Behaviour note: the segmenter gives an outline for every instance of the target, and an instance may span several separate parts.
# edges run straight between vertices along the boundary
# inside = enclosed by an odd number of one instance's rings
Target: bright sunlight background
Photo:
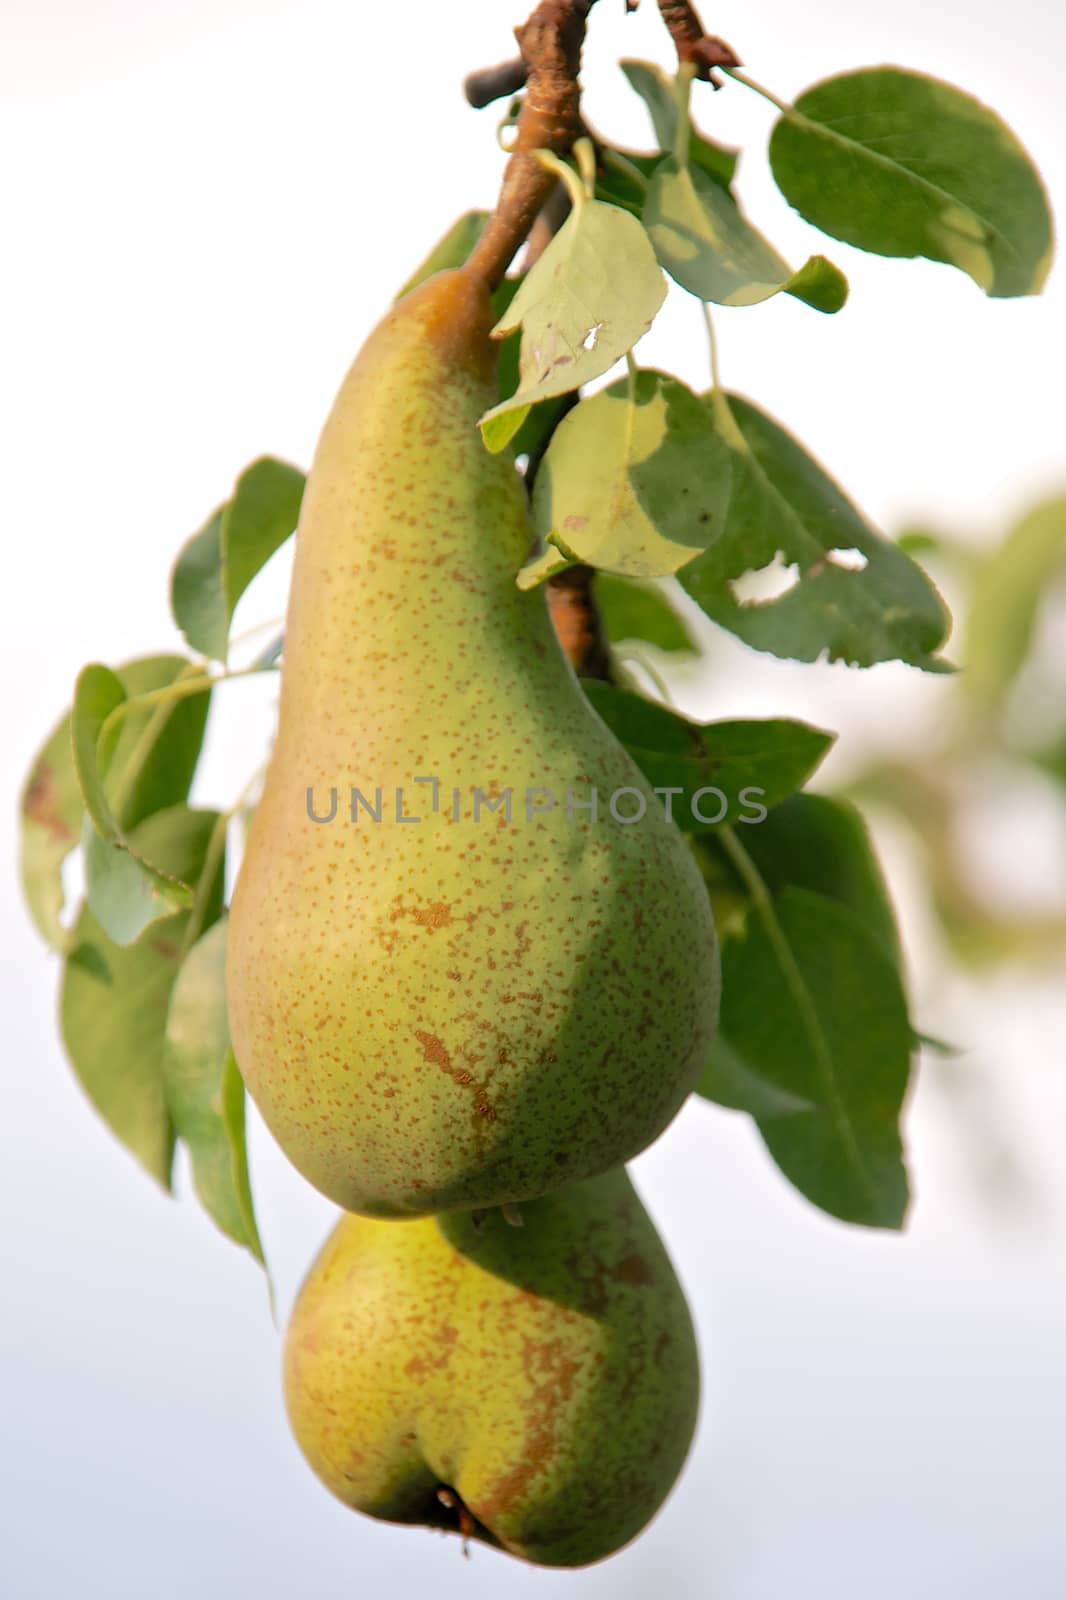
[[[79,665],[175,646],[165,595],[171,558],[252,457],[269,450],[304,466],[343,369],[396,286],[460,209],[492,202],[500,168],[489,113],[466,111],[458,89],[465,70],[504,57],[527,0],[361,0],[1,0],[3,255],[4,578],[0,635],[7,706],[0,850],[4,1088],[0,1143],[0,1590],[12,1600],[275,1600],[523,1595],[741,1600],[895,1600],[896,1595],[1057,1600],[1066,1590],[1066,1520],[1062,1517],[1066,1073],[1062,992],[1007,976],[978,988],[944,976],[904,840],[883,838],[905,919],[919,1022],[964,1044],[962,1097],[928,1064],[909,1118],[917,1201],[907,1234],[884,1238],[832,1223],[789,1191],[742,1119],[693,1103],[635,1172],[678,1264],[701,1329],[705,1366],[703,1423],[683,1482],[646,1538],[605,1566],[572,1576],[541,1573],[425,1533],[381,1528],[347,1513],[319,1488],[288,1438],[279,1395],[278,1345],[261,1276],[186,1199],[156,1193],[92,1113],[62,1060],[54,1025],[55,965],[33,938],[13,880],[15,793],[36,746],[66,703]],[[831,321],[788,299],[718,316],[725,377],[791,426],[883,527],[920,520],[989,538],[1030,501],[1066,483],[1060,367],[1066,350],[1066,274],[1039,301],[991,302],[948,268],[883,261],[831,246],[852,281],[853,303]],[[786,96],[832,71],[892,60],[952,79],[996,106],[1030,147],[1065,210],[1064,18],[1052,0],[940,8],[915,0],[874,7],[822,0],[807,8],[770,3],[704,8],[758,78]],[[708,715],[792,713],[843,731],[830,781],[865,752],[934,736],[952,686],[907,671],[792,668],[722,640],[704,678],[676,683],[682,704]],[[630,19],[616,0],[593,12],[586,76],[589,119],[618,139],[647,143],[645,115],[614,65],[618,55],[669,57],[652,0]],[[252,1163],[262,1225],[283,1312],[332,1216],[253,1126]],[[712,134],[748,145],[740,188],[750,213],[796,261],[820,243],[774,192],[763,158],[770,108],[733,86],[698,92],[696,117]],[[1066,881],[1062,817],[1039,805],[1024,818],[989,807],[975,844],[984,868],[1024,901]],[[228,802],[271,736],[274,682],[223,689],[199,798]],[[640,353],[700,385],[707,377],[698,313],[680,294]],[[244,626],[281,609],[285,574],[270,572],[241,609]],[[1007,1188],[980,1181],[999,1151],[1016,1175]]]

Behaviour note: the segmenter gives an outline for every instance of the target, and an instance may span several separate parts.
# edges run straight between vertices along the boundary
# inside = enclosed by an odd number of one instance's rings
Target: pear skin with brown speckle
[[[512,460],[484,449],[476,419],[497,399],[491,305],[484,285],[460,270],[440,273],[399,301],[374,331],[345,379],[319,441],[301,510],[286,628],[278,735],[235,890],[229,933],[228,988],[233,1047],[249,1090],[284,1152],[310,1181],[346,1210],[396,1218],[526,1201],[624,1162],[651,1143],[678,1111],[707,1057],[718,1012],[718,954],[707,894],[688,846],[625,751],[592,710],[554,636],[542,591],[520,592],[514,580],[533,538],[524,487]]]
[[[643,1529],[670,1491],[688,1452],[699,1406],[698,1358],[686,1300],[663,1245],[623,1169],[523,1206],[524,1227],[512,1227],[495,1211],[478,1226],[468,1213],[393,1223],[347,1215],[336,1226],[302,1288],[287,1331],[284,1356],[285,1399],[296,1440],[318,1477],[346,1505],[384,1520],[455,1530],[539,1565],[581,1567],[616,1552]]]

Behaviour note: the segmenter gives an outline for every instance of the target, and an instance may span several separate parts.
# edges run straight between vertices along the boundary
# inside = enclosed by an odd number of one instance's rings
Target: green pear
[[[300,1292],[287,1332],[284,1357],[285,1396],[294,1436],[315,1473],[344,1504],[383,1520],[456,1530],[536,1564],[564,1567],[585,1566],[619,1550],[645,1527],[674,1484],[690,1446],[700,1398],[698,1359],[687,1303],[662,1243],[623,1168],[523,1206],[524,1227],[512,1227],[495,1211],[478,1223],[469,1213],[400,1222],[345,1216],[332,1233]]]
[[[523,1201],[623,1162],[648,1145],[677,1113],[707,1056],[718,1009],[718,959],[708,897],[687,845],[626,753],[590,707],[555,638],[542,592],[520,592],[514,580],[532,541],[526,494],[513,462],[484,449],[476,421],[497,396],[490,298],[484,286],[461,270],[441,273],[404,297],[374,331],[344,381],[317,448],[300,516],[285,639],[278,735],[235,892],[230,927],[228,988],[233,1045],[248,1088],[283,1150],[308,1179],[344,1209],[392,1218]]]

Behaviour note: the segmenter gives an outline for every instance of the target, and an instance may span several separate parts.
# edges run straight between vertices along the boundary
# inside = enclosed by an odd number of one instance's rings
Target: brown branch
[[[613,680],[610,653],[603,631],[593,587],[595,572],[591,566],[577,564],[553,575],[546,586],[549,612],[560,645],[578,676],[609,682]]]
[[[659,10],[676,48],[679,64],[695,66],[697,77],[712,84],[717,90],[723,81],[716,77],[712,69],[716,67],[735,68],[742,64],[731,47],[718,37],[706,33],[692,0],[659,0]]]
[[[594,568],[582,564],[567,568],[547,580],[546,595],[549,612],[559,642],[578,676],[611,681],[612,663],[594,594]],[[530,233],[522,262],[523,271],[528,271],[546,248],[565,221],[570,209],[569,195],[563,182],[556,182],[538,216]],[[527,491],[531,497],[539,467],[554,434],[554,427],[551,433],[542,437],[530,453],[524,476]],[[578,402],[578,394],[564,396],[555,427]]]
[[[583,131],[580,117],[578,76],[587,18],[595,0],[541,0],[526,23],[515,31],[528,82],[517,124],[515,144],[507,165],[497,206],[466,265],[492,287],[498,286],[517,250],[528,235],[556,180],[536,159],[533,152],[541,148],[565,155]]]
[[[582,133],[578,76],[587,19],[595,0],[541,0],[524,26],[515,30],[521,54],[520,60],[469,75],[464,86],[469,102],[479,107],[527,85],[517,124],[515,144],[507,165],[497,206],[466,266],[495,288],[524,240],[530,241],[523,264],[527,271],[564,223],[570,204],[565,188],[531,153],[543,148],[565,156]],[[556,574],[546,585],[549,614],[562,647],[578,676],[611,681],[611,657],[594,597],[594,569],[581,563]],[[527,468],[527,486],[530,490],[546,441]],[[636,7],[627,0],[627,11]]]
[[[469,74],[464,81],[464,93],[469,104],[476,109],[482,109],[498,99],[514,95],[523,89],[527,81],[528,71],[526,64],[520,57]]]

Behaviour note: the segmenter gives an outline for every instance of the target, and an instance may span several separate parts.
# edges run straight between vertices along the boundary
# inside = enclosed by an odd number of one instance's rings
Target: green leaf
[[[847,299],[847,279],[823,256],[812,257],[795,273],[767,240],[748,222],[730,193],[698,166],[683,165],[671,156],[658,166],[650,183],[642,216],[659,262],[675,281],[702,300],[730,306],[759,304],[782,290],[823,312],[836,312]]]
[[[827,657],[863,667],[894,658],[928,670],[950,670],[935,657],[947,634],[948,615],[936,590],[916,564],[871,527],[828,475],[783,428],[744,399],[719,394],[706,400],[733,454],[732,491],[724,527],[710,547],[679,571],[679,582],[709,616],[753,647],[805,662]],[[797,574],[789,590],[769,600],[740,600],[732,586],[746,574],[772,569],[779,558]]]
[[[1037,767],[1060,784],[1066,785],[1066,735],[1053,741],[1043,748],[1030,753],[1030,758]]]
[[[21,867],[23,887],[32,916],[43,937],[57,950],[70,949],[70,935],[60,921],[64,900],[61,866],[81,838],[84,805],[74,763],[70,712],[65,713],[35,760],[21,797]],[[149,814],[186,799],[202,745],[211,692],[200,694],[130,712],[120,723],[104,787],[104,796],[124,828],[130,828]],[[176,681],[192,664],[176,654],[134,659],[118,668],[116,675],[128,699],[159,689]],[[118,694],[111,684],[103,692],[112,701]]]
[[[168,1000],[182,961],[191,912],[183,910],[153,924],[133,944],[123,947],[110,940],[88,907],[83,908],[74,930],[75,951],[65,962],[60,998],[61,1029],[68,1056],[89,1098],[117,1136],[164,1187],[169,1187],[174,1134],[164,1094],[163,1061]],[[155,859],[176,878],[196,882],[203,874],[218,815],[178,805],[148,818],[131,835],[133,848]],[[221,911],[222,873],[217,869],[203,888],[201,907],[196,914],[206,928]]]
[[[175,621],[191,648],[210,658],[225,660],[227,648],[229,624],[224,591],[221,536],[224,507],[219,507],[200,530],[188,540],[180,552],[171,575],[171,610]]]
[[[707,1097],[751,1111],[773,1159],[802,1194],[826,1212],[852,1223],[885,1228],[901,1228],[909,1199],[898,1121],[908,1082],[913,1039],[899,972],[857,916],[845,907],[805,890],[788,888],[749,918],[742,934],[724,944],[720,1038],[698,1090]],[[777,1096],[788,1097],[794,1105],[774,1106]]]
[[[248,1168],[246,1138],[246,1090],[232,1048],[228,1052],[223,1068],[220,1099],[223,1125],[231,1153],[231,1169],[236,1203],[247,1248],[262,1265],[266,1265],[258,1230]]]
[[[719,1035],[715,1042],[713,1063],[706,1068],[697,1087],[697,1093],[723,1107],[747,1113],[757,1119],[816,1109],[812,1102],[762,1076],[743,1056],[739,1055],[730,1042]]]
[[[511,444],[514,454],[539,457],[558,422],[572,404],[572,397],[563,395],[550,398],[523,410],[522,421],[515,432],[515,418],[507,413],[489,424],[483,435],[487,440],[497,433]],[[509,398],[517,391],[520,381],[521,330],[516,330],[501,339],[498,368],[498,389],[502,401]],[[492,299],[500,317],[508,309],[523,281],[521,277],[504,280]]]
[[[104,786],[118,823],[125,830],[133,827],[147,816],[187,798],[201,753],[212,694],[208,687],[201,692],[160,700],[122,715]],[[132,659],[115,670],[129,701],[164,690],[183,679],[202,676],[200,665],[174,653]]]
[[[71,718],[73,760],[88,818],[85,837],[87,898],[98,921],[112,940],[128,945],[149,923],[193,902],[192,889],[134,850],[115,816],[105,784],[119,746],[119,724],[108,719],[128,699],[120,678],[104,665],[91,664],[82,670],[76,683]]]
[[[136,857],[122,840],[102,838],[86,816],[83,834],[87,901],[98,923],[116,944],[130,945],[149,924],[171,914],[176,908],[192,905],[193,891],[189,886],[174,884]]]
[[[716,539],[724,525],[731,479],[732,453],[718,434],[703,403],[677,379],[649,369],[623,379],[578,404],[559,424],[540,466],[533,493],[533,520],[539,536],[549,549],[547,558],[536,559],[519,574],[519,587],[529,587],[553,569],[577,559],[602,569],[638,578],[673,573]]]
[[[20,852],[21,879],[26,902],[38,931],[52,948],[62,951],[70,948],[71,936],[60,920],[64,904],[62,864],[81,837],[83,802],[74,765],[71,737],[71,720],[69,711],[62,717],[35,758],[20,798],[21,845]]]
[[[73,760],[85,808],[97,830],[106,838],[119,837],[119,828],[104,786],[104,779],[117,741],[118,725],[113,723],[105,745],[99,744],[104,726],[113,711],[127,699],[126,690],[117,675],[103,664],[93,663],[83,668],[76,682],[71,718]]]
[[[906,1183],[897,1124],[917,1035],[908,1020],[899,937],[889,896],[861,816],[851,804],[823,796],[797,793],[786,798],[740,837],[727,830],[693,839],[694,852],[708,885],[723,952],[723,1010],[719,1036],[697,1090],[706,1097],[752,1115],[779,1165],[803,1193],[832,1214],[878,1226],[899,1226],[906,1205]]]
[[[479,420],[485,446],[491,453],[499,453],[516,440],[533,409],[530,404],[518,404],[509,408],[509,401],[501,401],[499,405]]]
[[[222,534],[222,555],[227,621],[231,620],[239,600],[253,579],[275,552],[295,532],[305,485],[305,475],[294,467],[270,457],[262,457],[247,467],[238,480],[235,492],[223,515]]]
[[[396,296],[397,301],[437,272],[462,266],[480,238],[490,214],[483,211],[470,211],[460,216],[438,241],[426,257],[402,286]]]
[[[949,554],[941,537],[928,530],[916,528],[909,528],[896,536],[896,546],[914,559],[942,557]]]
[[[598,149],[598,162],[595,185],[595,199],[627,210],[639,220],[641,216],[651,174],[662,158],[658,152],[653,155],[640,154],[614,146],[601,144]]]
[[[520,381],[516,393],[503,400],[480,420],[484,438],[490,449],[501,449],[512,439],[534,402],[569,393],[604,373],[645,334],[666,295],[666,287],[649,240],[639,222],[624,209],[588,199],[571,214],[526,277],[493,333],[499,338],[521,326]]]
[[[218,1227],[262,1263],[263,1257],[251,1201],[244,1122],[244,1088],[230,1049],[225,982],[227,920],[221,918],[195,943],[184,960],[170,996],[163,1067],[167,1103],[177,1136],[188,1146],[197,1195]]]
[[[604,634],[609,644],[616,645],[632,639],[651,644],[664,653],[679,654],[697,654],[697,646],[687,626],[670,603],[667,587],[658,582],[637,580],[600,572],[596,576],[594,586],[595,602]]]
[[[211,658],[226,661],[230,623],[240,597],[267,561],[295,530],[306,477],[292,466],[270,457],[262,457],[245,469],[238,480],[232,497],[182,549],[172,572],[171,605],[176,622],[192,648]]]
[[[1066,567],[1066,496],[1057,497],[1035,507],[1013,527],[1004,540],[980,559],[975,570],[962,657],[966,668],[961,681],[973,698],[991,710],[1001,705],[1029,655],[1041,606],[1053,582]]]
[[[785,719],[694,723],[655,703],[608,684],[590,681],[582,685],[593,707],[635,760],[653,788],[681,790],[667,801],[670,816],[684,832],[703,832],[724,822],[754,822],[808,780],[833,743],[833,735],[803,723]],[[745,828],[745,835],[762,833],[760,827]]]
[[[541,457],[546,446],[559,422],[569,409],[569,397],[559,397],[540,402],[529,409],[516,433],[509,440],[515,456]],[[500,418],[499,422],[507,422],[510,427],[510,418]]]
[[[678,118],[678,98],[675,80],[652,62],[629,59],[620,61],[620,66],[631,86],[644,101],[650,114],[655,136],[661,150],[667,153],[674,148]],[[735,174],[739,151],[717,143],[690,127],[689,136],[689,159],[722,185],[729,186]]]
[[[848,801],[817,794],[795,793],[774,808],[765,821],[744,831],[743,845],[772,897],[791,887],[810,891],[848,907],[861,921],[868,934],[899,969],[903,963],[897,924],[889,892],[862,814]]]
[[[111,971],[103,952],[93,945],[84,942],[75,945],[69,952],[68,962],[71,966],[80,967],[103,984],[110,985],[112,980]]]
[[[1051,216],[1041,179],[1023,147],[996,113],[948,83],[895,67],[863,69],[828,79],[807,90],[776,124],[769,144],[774,178],[789,202],[809,221],[833,237],[886,256],[922,256],[959,267],[992,297],[1036,294],[1046,279],[1053,253]]]

